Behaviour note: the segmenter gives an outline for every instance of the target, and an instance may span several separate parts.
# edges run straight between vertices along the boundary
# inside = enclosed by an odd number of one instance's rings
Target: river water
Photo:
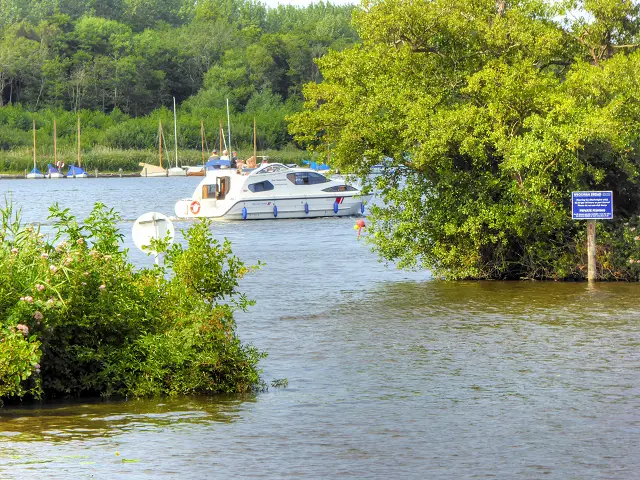
[[[262,363],[265,381],[287,377],[290,386],[257,395],[105,402],[74,402],[0,409],[0,478],[20,479],[31,478],[337,478],[572,478],[637,478],[640,471],[640,285],[630,284],[582,284],[475,282],[446,283],[432,280],[426,272],[404,272],[383,264],[356,235],[353,218],[213,223],[215,233],[233,240],[234,252],[248,263],[265,262],[267,266],[243,281],[242,287],[258,304],[237,316],[240,338],[270,353]],[[148,265],[152,261],[135,249],[130,238],[131,225],[140,214],[153,210],[173,216],[174,200],[191,195],[198,178],[45,180],[0,182],[0,189],[22,207],[24,221],[45,221],[48,205],[58,202],[83,219],[96,199],[122,212],[126,242],[136,263]]]

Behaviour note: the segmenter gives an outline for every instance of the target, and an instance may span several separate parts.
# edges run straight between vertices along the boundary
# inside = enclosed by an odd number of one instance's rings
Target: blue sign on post
[[[613,196],[612,191],[579,191],[577,192],[572,192],[572,218],[575,220],[588,220],[609,219],[613,219]]]

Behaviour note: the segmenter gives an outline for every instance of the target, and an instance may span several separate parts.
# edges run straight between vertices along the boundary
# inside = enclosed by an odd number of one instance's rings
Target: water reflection
[[[59,441],[86,439],[118,435],[135,430],[141,432],[160,432],[168,429],[181,429],[195,424],[230,423],[237,419],[243,403],[257,401],[254,395],[238,396],[219,395],[214,397],[190,397],[120,401],[77,400],[77,401],[52,402],[27,406],[7,406],[0,411],[0,442]]]

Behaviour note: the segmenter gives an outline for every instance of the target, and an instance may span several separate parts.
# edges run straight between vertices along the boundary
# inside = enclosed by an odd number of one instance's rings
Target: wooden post
[[[202,163],[205,164],[205,160],[204,141],[204,124],[202,119],[201,122],[201,141],[202,159]]]
[[[36,122],[34,118],[33,123],[33,157],[34,169],[36,169]]]
[[[587,274],[588,281],[594,281],[597,279],[596,264],[596,220],[587,220],[587,239],[588,261],[588,276]]]
[[[77,128],[78,148],[77,155],[78,165],[81,169],[81,141],[80,134],[81,136],[80,118],[78,114],[77,121]],[[75,175],[75,169],[74,171],[74,177]]]
[[[220,119],[220,143],[219,152],[219,156],[221,156],[223,151],[223,132],[222,119]]]

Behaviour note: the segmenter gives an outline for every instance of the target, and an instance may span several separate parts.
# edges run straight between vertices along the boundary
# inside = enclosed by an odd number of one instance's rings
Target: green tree
[[[334,165],[364,175],[385,157],[389,172],[373,181],[385,203],[372,209],[370,238],[382,256],[403,266],[421,266],[447,278],[584,278],[583,225],[570,219],[569,204],[571,190],[614,190],[617,221],[599,224],[601,243],[599,258],[603,277],[630,278],[637,274],[627,263],[634,244],[628,242],[623,223],[639,212],[638,138],[640,92],[635,84],[640,57],[635,40],[639,23],[637,7],[630,1],[588,0],[561,5],[541,0],[438,0],[414,3],[397,0],[367,1],[355,14],[355,24],[363,43],[339,53],[333,52],[319,61],[325,82],[305,86],[306,110],[293,117],[290,132],[316,150],[331,144]],[[560,22],[565,8],[586,12],[581,18]]]

